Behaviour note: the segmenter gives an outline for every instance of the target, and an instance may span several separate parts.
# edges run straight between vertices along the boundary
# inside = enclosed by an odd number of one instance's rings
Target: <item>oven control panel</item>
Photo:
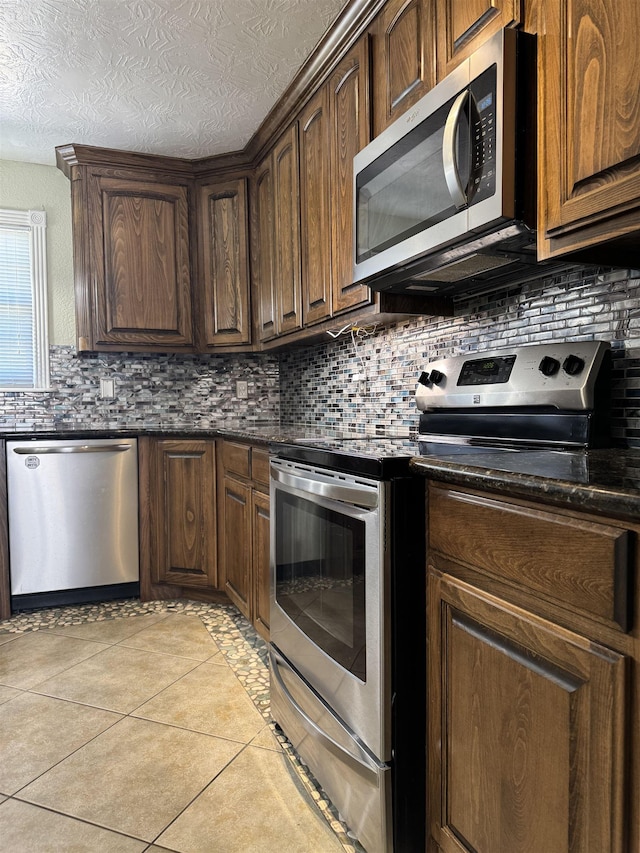
[[[606,341],[584,341],[535,344],[441,359],[427,364],[419,379],[416,401],[420,411],[443,408],[513,407],[520,406],[549,406],[564,410],[587,411],[593,409],[595,382],[609,347]]]

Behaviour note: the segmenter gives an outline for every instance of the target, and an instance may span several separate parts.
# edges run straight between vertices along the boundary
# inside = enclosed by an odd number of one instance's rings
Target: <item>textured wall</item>
[[[107,354],[77,355],[73,346],[55,346],[50,348],[52,390],[45,392],[0,392],[0,429],[29,429],[84,428],[107,429],[122,427],[141,428],[162,425],[181,428],[247,425],[279,421],[279,372],[277,358],[272,355],[204,356],[140,354]],[[115,399],[99,398],[100,379],[113,379],[115,383]],[[237,379],[248,382],[248,399],[240,400],[235,397]]]
[[[75,342],[75,330],[70,185],[65,176],[55,167],[0,160],[0,207],[12,209],[44,209],[47,214],[47,259],[49,336],[51,344],[71,344]]]
[[[640,271],[596,271],[586,269],[564,276],[533,282],[472,299],[456,301],[454,318],[417,318],[356,340],[355,350],[350,336],[317,347],[292,351],[281,356],[281,415],[283,422],[310,421],[345,428],[381,428],[402,431],[417,426],[418,417],[414,399],[417,378],[427,362],[442,357],[505,346],[557,339],[570,340],[602,339],[611,342],[615,356],[612,394],[614,403],[614,435],[623,442],[640,447]],[[366,382],[354,381],[352,376],[366,372]]]

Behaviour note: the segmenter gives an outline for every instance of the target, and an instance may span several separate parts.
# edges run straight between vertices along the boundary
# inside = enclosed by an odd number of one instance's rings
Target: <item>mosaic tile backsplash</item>
[[[141,429],[159,424],[181,428],[213,428],[241,420],[245,425],[277,422],[279,418],[279,367],[277,357],[272,355],[203,355],[118,353],[77,355],[75,347],[54,345],[50,348],[51,390],[35,392],[0,392],[0,429],[59,429],[90,428],[101,429],[130,428]],[[114,379],[116,396],[112,399],[100,399],[100,379]],[[236,398],[236,383],[239,379],[248,383],[248,399]]]
[[[50,351],[52,390],[44,392],[0,392],[0,429],[125,428],[142,429],[160,424],[184,428],[216,428],[242,421],[243,425],[306,423],[330,427],[402,434],[417,427],[418,418],[414,400],[417,377],[427,362],[444,356],[556,339],[571,340],[602,339],[610,342],[615,356],[612,386],[614,438],[622,444],[640,448],[640,271],[587,269],[456,300],[453,318],[419,317],[382,329],[368,328],[319,345],[275,354],[238,355],[76,354],[74,346],[53,346]],[[99,399],[100,379],[115,379],[115,399]],[[248,399],[236,398],[236,381],[248,382]]]
[[[402,433],[417,426],[418,416],[414,399],[417,379],[425,364],[438,358],[513,345],[541,342],[553,339],[572,340],[602,339],[610,342],[615,357],[612,382],[613,436],[619,443],[640,448],[640,270],[604,270],[585,268],[562,275],[455,301],[454,317],[422,317],[372,332],[348,333],[334,342],[283,354],[280,361],[281,417],[286,424],[302,420],[341,428]],[[365,380],[353,378],[364,374]]]

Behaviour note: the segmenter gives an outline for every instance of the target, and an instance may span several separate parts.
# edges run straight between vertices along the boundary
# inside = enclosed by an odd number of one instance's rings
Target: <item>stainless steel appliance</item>
[[[363,454],[364,444],[358,440],[279,447],[271,465],[272,534],[271,541],[271,713],[369,853],[424,849],[424,537],[424,484],[408,475],[408,455],[389,459],[375,451]]]
[[[503,278],[512,281],[523,273],[531,275],[536,265],[536,160],[536,80],[535,37],[512,30],[503,30],[489,40],[354,158],[354,211],[355,281],[366,282],[372,289],[417,294],[437,290],[444,294]]]
[[[481,448],[538,448],[542,450],[578,450],[609,443],[610,409],[609,367],[610,353],[608,343],[601,341],[556,342],[500,349],[434,361],[428,364],[420,377],[416,398],[417,407],[421,412],[419,429],[422,452],[479,452]]]
[[[93,439],[17,440],[7,442],[7,473],[11,592],[11,608],[16,610],[40,606],[135,595],[139,592],[137,444],[135,438]]]

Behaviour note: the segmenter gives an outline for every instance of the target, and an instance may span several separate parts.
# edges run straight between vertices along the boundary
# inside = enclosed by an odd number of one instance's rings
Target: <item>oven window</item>
[[[319,647],[347,670],[364,682],[366,677],[365,614],[365,522],[320,506],[314,502],[278,491],[276,495],[276,517],[278,521],[276,536],[276,601],[294,623]]]

